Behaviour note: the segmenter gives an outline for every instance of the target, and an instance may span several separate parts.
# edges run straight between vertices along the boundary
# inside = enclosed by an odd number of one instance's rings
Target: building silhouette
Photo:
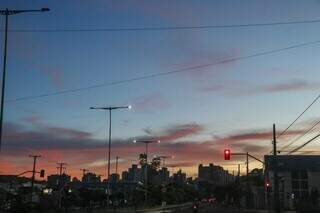
[[[215,184],[216,185],[224,185],[230,182],[231,181],[233,181],[233,177],[232,175],[227,172],[229,171],[224,170],[223,167],[215,165],[212,163],[211,163],[207,166],[202,165],[204,164],[200,164],[198,167],[198,177],[199,181],[207,181]]]
[[[319,192],[320,188],[320,155],[280,155],[276,156],[276,161],[274,156],[270,155],[265,155],[265,173],[266,181],[270,182],[270,186],[273,190],[274,180],[274,174],[275,168],[277,169],[279,185],[279,197],[282,207],[287,208],[293,208],[295,203],[307,199],[311,199]],[[271,189],[270,196],[272,197],[274,195]],[[266,202],[270,202],[270,199],[266,201]]]
[[[71,179],[72,178],[68,175],[64,173],[60,175],[58,174],[49,175],[47,178],[47,184],[49,187],[62,186],[66,185],[66,184],[70,183]]]

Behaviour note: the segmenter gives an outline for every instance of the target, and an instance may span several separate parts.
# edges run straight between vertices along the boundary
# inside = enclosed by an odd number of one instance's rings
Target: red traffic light
[[[230,149],[225,149],[224,152],[224,159],[226,160],[230,160],[230,156],[231,154]]]
[[[270,190],[271,189],[271,185],[269,181],[265,181],[265,186],[266,190]]]

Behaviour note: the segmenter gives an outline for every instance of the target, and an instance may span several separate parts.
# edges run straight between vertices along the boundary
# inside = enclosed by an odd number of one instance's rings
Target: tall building
[[[166,167],[162,167],[158,172],[160,177],[161,183],[165,183],[169,181],[169,176],[170,174],[167,168]]]
[[[129,172],[127,171],[123,171],[121,177],[122,182],[129,182],[130,180]]]
[[[118,183],[120,178],[119,174],[114,173],[110,175],[110,183]]]
[[[316,194],[318,194],[320,189],[320,164],[317,162],[320,162],[320,155],[278,155],[275,160],[274,156],[270,155],[265,155],[265,176],[270,184],[272,191],[266,193],[270,193],[273,197],[274,183],[274,172],[276,168],[278,174],[279,186],[279,199],[282,207],[289,208],[293,208],[295,203],[308,197],[311,198]]]
[[[69,183],[70,183],[71,177],[68,175],[64,173],[61,176],[58,174],[49,175],[47,178],[47,183],[49,187],[54,187],[60,185],[58,186],[63,186]]]
[[[82,183],[87,184],[96,184],[101,183],[101,178],[100,176],[95,174],[96,173],[87,172],[89,173],[84,174],[84,176],[82,178]]]
[[[214,165],[213,163],[212,163],[207,166],[203,166],[202,164],[199,165],[198,170],[198,175],[199,181],[206,181],[211,182],[217,185],[223,185],[228,183],[232,179],[232,175],[229,174],[228,171],[224,170],[223,167]]]
[[[136,183],[140,181],[141,181],[142,175],[141,168],[138,168],[138,165],[134,164],[133,164],[131,168],[128,169],[129,177],[129,181],[132,182]]]
[[[173,183],[181,185],[182,184],[186,183],[186,173],[183,173],[180,169],[178,172],[173,174],[172,179]]]

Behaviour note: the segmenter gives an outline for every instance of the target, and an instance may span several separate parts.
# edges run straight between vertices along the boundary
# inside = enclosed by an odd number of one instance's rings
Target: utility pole
[[[61,193],[61,189],[63,189],[62,182],[62,169],[67,168],[63,166],[68,164],[66,163],[61,162],[56,164],[58,164],[57,170],[58,168],[59,170],[59,177],[58,192],[59,192],[58,197],[58,207],[61,208],[61,203],[62,203],[61,199],[62,199]]]
[[[278,172],[277,170],[278,170],[277,152],[276,132],[276,128],[274,123],[273,126],[273,153],[274,157],[273,157],[274,175],[274,209],[275,213],[280,213],[280,208],[279,191]]]
[[[249,173],[249,154],[247,151],[246,156],[246,203],[248,209],[249,206],[249,175],[248,177]]]
[[[29,157],[33,158],[33,166],[32,175],[31,188],[33,194],[34,181],[35,179],[36,167],[36,162],[37,158],[41,157],[41,155],[29,155]]]
[[[118,174],[118,161],[119,157],[117,155],[116,158],[116,169],[115,173]]]
[[[89,172],[89,170],[85,169],[81,169],[79,170],[83,171],[83,178],[86,173],[87,172]]]
[[[57,169],[59,169],[59,177],[60,175],[59,182],[59,186],[61,184],[62,180],[61,181],[62,177],[62,171],[65,167],[63,166],[68,164],[62,162],[61,163],[57,163],[58,165]]]

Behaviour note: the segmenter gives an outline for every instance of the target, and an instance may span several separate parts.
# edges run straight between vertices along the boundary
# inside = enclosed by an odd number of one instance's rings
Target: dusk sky
[[[297,24],[241,27],[158,30],[114,30],[100,31],[96,29],[156,28],[219,25],[239,25],[320,20],[320,0],[257,1],[191,0],[79,0],[55,1],[33,0],[1,0],[0,9],[38,9],[44,7],[50,8],[51,12],[18,14],[9,17],[9,36],[3,143],[0,155],[0,174],[17,174],[32,168],[32,161],[28,154],[42,154],[36,168],[45,168],[48,174],[57,173],[56,162],[67,162],[67,173],[80,177],[82,167],[101,175],[106,175],[108,112],[88,110],[92,106],[113,106],[132,105],[133,109],[114,111],[112,125],[112,158],[120,156],[120,171],[137,162],[137,155],[144,152],[143,144],[132,144],[133,139],[153,138],[160,139],[162,143],[149,145],[151,154],[175,156],[167,161],[172,170],[183,169],[190,176],[196,176],[198,163],[207,164],[211,162],[223,166],[230,171],[238,169],[235,164],[244,162],[244,157],[233,157],[229,162],[223,161],[223,149],[227,147],[233,152],[248,152],[260,158],[271,150],[272,124],[276,124],[278,131],[285,129],[318,95],[320,87],[319,73],[320,61],[320,22]],[[320,103],[316,102],[279,140],[279,149],[296,138],[318,120]],[[303,44],[309,42],[316,43],[269,54],[239,59],[243,57]],[[318,132],[314,131],[293,144],[290,149],[302,144]],[[318,141],[314,141],[302,150],[320,151]],[[180,72],[133,81],[129,79],[176,71]],[[2,29],[1,33],[1,68],[2,64],[4,34]],[[249,168],[262,167],[259,163],[252,161]],[[1,15],[1,27],[4,28],[4,17]],[[218,62],[229,59],[238,59],[223,63]],[[78,91],[53,94],[74,89]],[[113,86],[112,82],[126,81]],[[111,170],[115,171],[113,160]]]

